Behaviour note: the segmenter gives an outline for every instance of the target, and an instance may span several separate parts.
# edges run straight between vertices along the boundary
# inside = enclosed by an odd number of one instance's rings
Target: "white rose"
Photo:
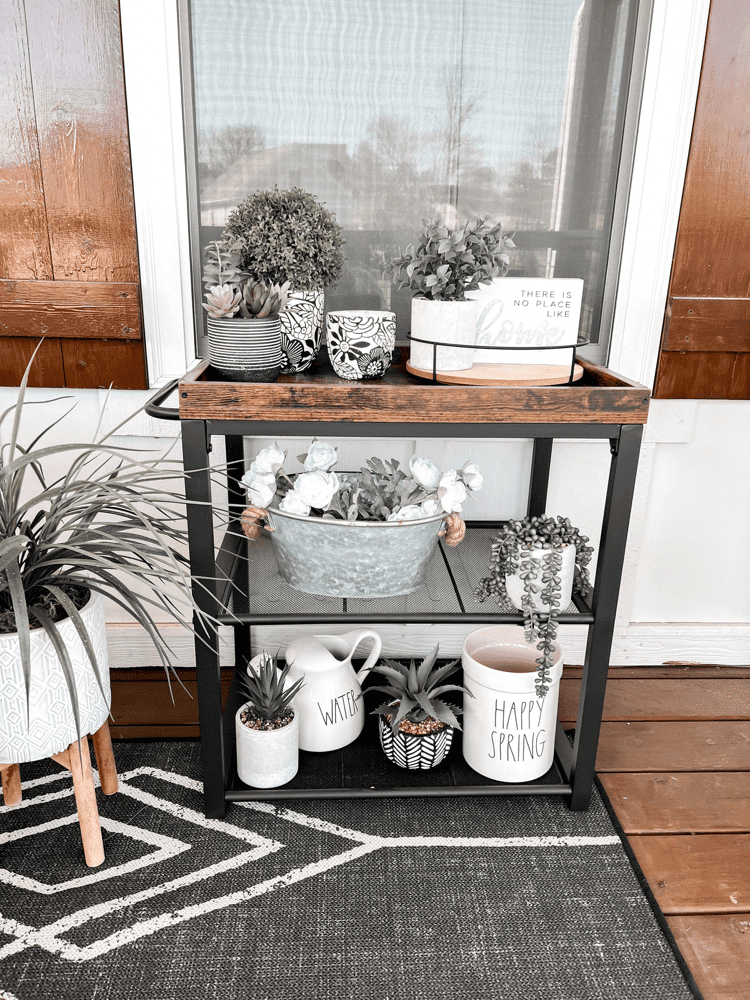
[[[285,457],[284,451],[276,444],[262,450],[257,456],[250,469],[254,467],[256,471],[265,474],[276,474],[283,464]]]
[[[286,494],[279,505],[279,510],[300,515],[309,515],[310,511],[310,505],[305,502],[299,495],[295,489]]]
[[[264,471],[263,469],[259,469],[257,463],[253,461],[249,470],[242,479],[243,484],[249,485],[255,480],[259,480],[271,485],[275,484],[276,480],[274,473]]]
[[[472,462],[466,462],[462,468],[462,480],[470,491],[475,492],[481,489],[483,484],[484,478],[476,464]]]
[[[313,508],[326,509],[340,486],[336,473],[318,470],[301,474],[296,478],[294,490],[302,500]]]
[[[429,459],[425,457],[418,457],[414,455],[408,464],[413,478],[423,487],[428,490],[434,490],[437,486],[440,479],[440,472],[437,466]]]
[[[317,470],[327,471],[334,466],[337,460],[337,449],[331,445],[325,442],[316,440],[312,442],[309,450],[304,462],[304,467],[305,471],[310,472]]]
[[[388,516],[387,521],[402,521],[418,519],[424,517],[424,513],[420,505],[409,505],[399,509]]]
[[[465,485],[457,479],[456,470],[450,470],[441,477],[438,487],[438,497],[443,510],[449,513],[454,512],[461,511],[462,505],[467,496],[467,491]]]
[[[268,484],[265,480],[255,479],[248,485],[246,485],[248,499],[251,505],[264,508],[270,503],[274,496],[275,492],[275,480],[272,484]]]
[[[423,517],[428,517],[436,515],[442,510],[441,504],[437,498],[429,498],[422,502],[421,506],[423,514]]]

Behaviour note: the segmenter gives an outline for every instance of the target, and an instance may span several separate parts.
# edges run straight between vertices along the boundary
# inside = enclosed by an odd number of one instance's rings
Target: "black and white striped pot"
[[[210,361],[212,366],[223,376],[231,381],[252,382],[270,382],[276,380],[281,371],[282,361],[280,320],[277,316],[272,318],[254,319],[235,318],[223,319],[208,318],[207,323]]]
[[[380,744],[387,758],[397,766],[409,769],[429,769],[439,764],[449,752],[452,743],[454,728],[447,725],[440,731],[422,735],[411,734],[400,730],[394,735],[391,727],[385,716],[380,715],[378,720]]]

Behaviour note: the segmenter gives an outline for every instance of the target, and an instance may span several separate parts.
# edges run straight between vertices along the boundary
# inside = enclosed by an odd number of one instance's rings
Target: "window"
[[[534,277],[580,277],[585,283],[581,333],[604,347],[608,332],[601,324],[609,259],[620,238],[613,221],[636,36],[637,19],[649,5],[630,0],[306,0],[183,0],[183,19],[189,19],[196,189],[200,248],[219,235],[230,211],[254,189],[297,186],[312,192],[334,212],[345,233],[346,266],[338,286],[327,291],[327,308],[363,307],[396,309],[401,334],[408,330],[410,292],[393,290],[381,281],[377,250],[395,251],[418,237],[422,218],[438,213],[448,222],[485,213],[515,234],[518,251],[510,274]]]

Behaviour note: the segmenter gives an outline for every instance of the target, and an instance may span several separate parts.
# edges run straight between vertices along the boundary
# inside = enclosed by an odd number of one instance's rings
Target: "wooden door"
[[[712,0],[702,73],[672,271],[654,397],[667,398],[750,399],[750,0]]]
[[[0,385],[17,385],[34,348],[44,338],[29,384],[40,386],[147,388],[147,381],[139,295],[139,276],[123,74],[118,0],[0,0],[0,69],[5,83],[0,95]]]

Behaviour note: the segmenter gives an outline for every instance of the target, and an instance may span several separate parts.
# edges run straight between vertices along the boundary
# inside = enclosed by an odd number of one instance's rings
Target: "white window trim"
[[[187,195],[176,0],[121,0],[122,36],[142,292],[146,352],[151,386],[156,388],[183,374],[196,361],[188,228]],[[655,0],[646,66],[644,96],[638,128],[609,358],[610,367],[651,387],[654,378],[702,60],[710,0]]]

